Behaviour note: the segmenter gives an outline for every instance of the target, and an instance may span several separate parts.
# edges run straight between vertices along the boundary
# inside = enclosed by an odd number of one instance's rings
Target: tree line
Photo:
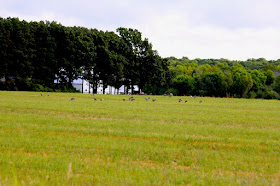
[[[137,85],[142,90],[146,84],[157,84],[162,85],[166,84],[165,76],[168,76],[168,67],[167,60],[160,57],[155,49],[153,50],[152,45],[147,38],[142,39],[142,35],[137,29],[125,28],[121,27],[117,29],[117,33],[81,27],[67,27],[57,23],[48,21],[32,22],[21,21],[17,18],[0,18],[0,78],[3,77],[4,82],[0,82],[0,89],[5,90],[55,91],[74,91],[72,84],[73,80],[79,78],[87,80],[93,85],[94,91],[101,82],[104,88],[110,85],[118,88],[122,85],[125,85],[133,90],[133,85]]]
[[[0,90],[56,91],[75,91],[72,85],[73,80],[80,78],[87,80],[92,84],[95,92],[99,84],[103,84],[103,90],[109,85],[118,88],[124,85],[133,91],[133,86],[137,84],[141,91],[154,94],[164,94],[172,93],[176,95],[191,95],[225,97],[238,97],[276,99],[280,96],[280,60],[267,60],[263,58],[240,61],[224,59],[195,59],[191,60],[186,57],[179,59],[174,57],[162,58],[147,39],[142,37],[142,33],[135,29],[119,27],[115,32],[105,31],[80,27],[67,27],[57,23],[48,21],[32,22],[21,21],[17,18],[0,18],[0,80]]]
[[[274,61],[275,60],[268,61],[264,58],[254,59],[249,59],[246,61],[233,61],[225,59],[197,59],[191,60],[185,57],[178,59],[174,57],[168,58],[169,65],[169,69],[172,75],[172,80],[168,91],[180,95],[193,95],[208,96],[223,97],[254,98],[277,99],[279,98],[280,88],[280,60]]]

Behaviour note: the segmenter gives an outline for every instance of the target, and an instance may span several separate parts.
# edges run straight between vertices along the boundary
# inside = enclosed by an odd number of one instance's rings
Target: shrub
[[[263,98],[266,99],[279,99],[279,97],[280,97],[278,93],[272,90],[268,90],[270,91],[265,91],[263,94]]]
[[[250,91],[247,97],[250,98],[256,98],[257,97],[257,93],[253,91]]]
[[[178,95],[178,90],[174,88],[170,88],[168,89],[167,89],[165,93],[168,94],[172,93],[174,95]]]

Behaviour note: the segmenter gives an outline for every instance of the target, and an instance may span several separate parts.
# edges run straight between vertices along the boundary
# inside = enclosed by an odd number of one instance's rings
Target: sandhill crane
[[[49,97],[49,94],[48,95]]]
[[[71,98],[69,101],[75,100],[75,98]]]
[[[185,100],[185,104],[186,103],[189,101]]]
[[[101,98],[100,101],[103,101],[104,99],[105,98]]]
[[[144,99],[146,100],[147,101],[151,98],[149,97]]]
[[[93,97],[94,100],[97,101],[97,98]]]
[[[183,99],[179,98],[179,102],[183,101],[181,100]]]
[[[155,100],[157,99],[152,99],[153,102],[157,101]]]
[[[129,100],[133,99],[133,97],[132,95],[129,99]]]
[[[43,96],[43,93],[39,94],[42,96]]]
[[[122,100],[125,101],[125,99]]]
[[[199,103],[202,103],[202,100],[200,100]]]
[[[134,101],[135,99],[136,98],[131,98],[130,101]]]

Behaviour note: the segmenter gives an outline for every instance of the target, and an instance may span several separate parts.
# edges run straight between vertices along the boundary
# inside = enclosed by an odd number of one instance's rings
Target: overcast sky
[[[4,18],[11,17],[17,17],[21,20],[32,21],[48,20],[57,22],[67,26],[81,26],[89,28],[96,28],[102,30],[116,31],[118,27],[136,28],[153,44],[153,49],[157,50],[162,57],[174,56],[178,58],[185,56],[191,59],[198,58],[225,58],[233,60],[245,60],[249,58],[258,58],[263,57],[267,59],[280,59],[280,0],[101,0],[24,0],[0,0],[0,17]]]

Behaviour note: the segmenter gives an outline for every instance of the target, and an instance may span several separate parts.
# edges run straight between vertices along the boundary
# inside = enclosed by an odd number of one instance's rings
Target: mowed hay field
[[[0,91],[0,185],[32,185],[105,184],[122,185],[131,184],[135,185],[152,184],[158,185],[181,184],[216,184],[267,185],[280,183],[280,100],[268,100],[220,98],[199,98],[181,97],[184,102],[178,103],[179,97],[149,96],[157,102],[145,101],[145,96],[134,96],[135,102],[128,101],[129,95],[95,95],[99,99],[104,97],[104,101],[94,101],[91,95],[63,93],[46,93],[42,96],[35,92],[10,92]],[[74,96],[74,101],[68,101]]]

